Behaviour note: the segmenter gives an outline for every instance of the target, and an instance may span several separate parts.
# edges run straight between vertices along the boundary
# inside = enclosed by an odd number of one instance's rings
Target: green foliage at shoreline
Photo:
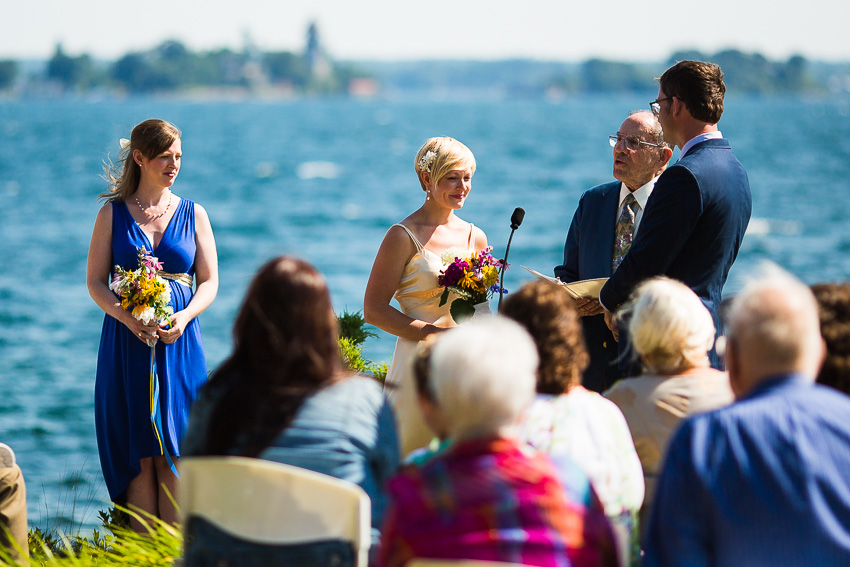
[[[345,311],[337,317],[340,331],[339,343],[343,362],[351,371],[366,375],[370,375],[382,383],[386,376],[387,363],[376,363],[364,358],[362,351],[366,339],[378,336],[369,329],[361,312],[352,313]]]

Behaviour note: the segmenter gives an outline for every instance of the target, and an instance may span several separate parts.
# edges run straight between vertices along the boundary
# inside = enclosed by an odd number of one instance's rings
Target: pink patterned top
[[[388,488],[390,504],[385,520],[379,562],[381,567],[400,567],[413,557],[444,559],[469,559],[520,563],[524,565],[576,567],[617,565],[615,546],[610,525],[588,479],[577,467],[555,466],[549,458],[513,440],[502,437],[459,442],[421,467],[408,467],[391,479]]]

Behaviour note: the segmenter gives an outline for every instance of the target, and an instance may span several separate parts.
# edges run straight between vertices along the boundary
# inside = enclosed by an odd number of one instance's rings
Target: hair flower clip
[[[119,145],[122,150],[125,150],[130,144],[130,140],[125,138],[121,138],[120,140],[119,138]]]
[[[435,160],[437,156],[436,152],[432,151],[428,151],[420,160],[418,165],[420,171],[431,173],[431,167]]]

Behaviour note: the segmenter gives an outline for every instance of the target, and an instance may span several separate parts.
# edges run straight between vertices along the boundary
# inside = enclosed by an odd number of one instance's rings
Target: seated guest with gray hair
[[[665,277],[658,277],[647,281],[638,288],[629,309],[631,313],[629,332],[633,348],[649,372],[637,378],[620,381],[603,394],[620,408],[628,423],[645,476],[646,494],[640,519],[647,520],[657,478],[666,448],[673,431],[683,417],[718,408],[732,402],[733,396],[727,374],[709,367],[708,353],[714,344],[715,330],[711,315],[695,293],[682,283]]]
[[[420,466],[409,466],[392,478],[387,488],[391,499],[385,520],[379,566],[400,567],[415,557],[442,559],[469,559],[520,563],[524,565],[618,565],[611,528],[586,476],[576,467],[557,467],[545,456],[522,444],[517,438],[517,425],[521,414],[534,398],[538,357],[534,342],[518,324],[503,318],[476,319],[441,334],[430,354],[430,381],[434,402],[453,444]]]
[[[836,567],[850,564],[850,397],[813,382],[824,353],[815,300],[809,288],[777,267],[769,267],[740,291],[731,304],[727,324],[726,366],[737,401],[730,406],[684,420],[672,439],[658,486],[646,540],[645,566],[741,566],[764,565]]]

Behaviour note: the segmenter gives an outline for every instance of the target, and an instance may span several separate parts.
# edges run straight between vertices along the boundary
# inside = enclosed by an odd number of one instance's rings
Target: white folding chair
[[[184,529],[188,529],[194,517],[203,520],[229,535],[253,544],[284,546],[342,540],[349,543],[354,550],[357,567],[367,567],[369,548],[371,544],[371,502],[365,491],[355,484],[309,470],[260,459],[240,457],[188,457],[181,460],[179,466],[181,478],[178,495]],[[191,553],[186,553],[187,567],[191,567],[190,563]],[[190,537],[187,546],[193,545]]]

